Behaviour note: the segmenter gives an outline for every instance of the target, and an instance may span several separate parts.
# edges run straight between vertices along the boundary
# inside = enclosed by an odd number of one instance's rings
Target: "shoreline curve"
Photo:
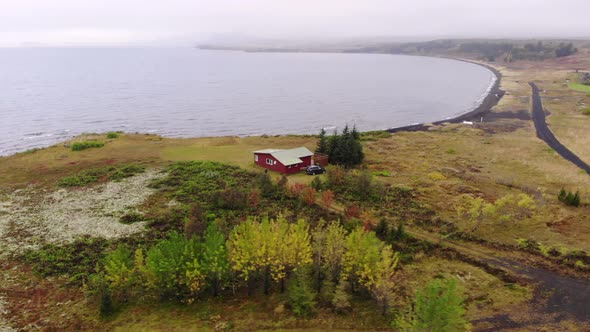
[[[489,65],[470,60],[444,57],[441,58],[469,63],[483,67],[491,71],[493,75],[497,78],[487,94],[479,105],[471,111],[461,114],[457,117],[426,123],[421,123],[404,126],[385,129],[385,131],[392,133],[407,131],[424,131],[431,127],[431,125],[439,125],[445,123],[459,123],[483,114],[491,110],[495,106],[497,105],[500,100],[504,95],[505,91],[501,90],[500,87],[502,76],[501,72],[497,69]]]

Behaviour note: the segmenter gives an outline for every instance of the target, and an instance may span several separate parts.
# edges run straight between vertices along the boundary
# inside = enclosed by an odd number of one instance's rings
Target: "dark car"
[[[306,172],[309,176],[310,175],[322,174],[326,172],[326,171],[322,166],[318,165],[311,165],[313,166],[309,166],[306,168]]]

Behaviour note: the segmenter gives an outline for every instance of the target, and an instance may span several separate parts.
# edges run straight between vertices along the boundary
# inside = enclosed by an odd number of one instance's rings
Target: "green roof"
[[[313,156],[313,153],[308,149],[304,147],[297,148],[284,150],[280,149],[266,149],[262,150],[254,151],[254,153],[259,154],[269,154],[271,155],[285,166],[302,163],[303,162],[300,158],[306,157]]]

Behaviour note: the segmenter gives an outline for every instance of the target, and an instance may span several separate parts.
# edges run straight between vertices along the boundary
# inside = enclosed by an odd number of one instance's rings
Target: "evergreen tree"
[[[288,302],[291,309],[296,316],[301,317],[308,317],[312,315],[316,303],[315,299],[316,295],[312,289],[309,274],[309,267],[300,267],[295,271],[293,276],[290,279],[288,289]]]
[[[218,227],[214,224],[210,224],[205,233],[203,241],[203,264],[214,296],[218,295],[221,282],[224,280],[229,269],[229,261],[225,238],[224,234],[219,231]]]
[[[335,131],[333,135],[329,138],[328,147],[328,153],[330,157],[330,162],[334,164],[350,167],[361,164],[364,158],[364,154],[362,150],[362,145],[360,141],[360,135],[354,126],[351,132],[347,124],[340,135]]]
[[[349,312],[351,309],[351,305],[350,301],[351,297],[349,293],[349,281],[345,278],[341,278],[336,286],[332,300],[332,305],[337,313],[341,313],[341,314]]]
[[[387,238],[389,231],[389,227],[386,220],[385,219],[381,219],[376,228],[375,231],[376,234],[379,239],[384,240]]]
[[[131,285],[133,270],[133,261],[130,250],[125,245],[119,245],[116,250],[108,254],[105,258],[104,268],[105,272],[104,278],[109,284],[111,289],[114,291],[116,299],[123,300],[123,301],[128,299],[128,292]],[[111,293],[109,291],[109,298],[111,297]]]
[[[276,193],[276,189],[273,183],[269,174],[265,172],[266,173],[261,173],[258,178],[258,184],[261,196],[265,198],[271,198]]]
[[[353,125],[353,129],[352,130],[351,135],[354,140],[360,140],[360,133],[357,131],[356,126],[357,125]]]
[[[146,259],[146,266],[148,270],[148,279],[152,287],[157,290],[162,297],[180,296],[187,290],[187,286],[191,286],[195,278],[200,277],[197,273],[199,271],[198,260],[198,256],[200,252],[199,244],[195,237],[189,240],[174,231],[168,239],[162,240],[148,251]],[[187,264],[191,264],[190,271],[191,277],[187,277]]]
[[[321,177],[314,177],[314,178],[311,183],[311,187],[315,190],[317,191],[321,191],[323,187],[323,184],[321,179],[319,178]]]
[[[449,279],[442,281],[437,279],[426,285],[427,286],[417,292],[414,308],[410,310],[407,316],[399,318],[395,323],[398,328],[411,331],[437,331],[444,332],[467,331],[470,327],[464,316],[465,312],[461,291],[457,287],[456,279]]]
[[[324,128],[322,128],[319,135],[319,139],[316,148],[315,152],[318,153],[325,154],[329,154],[329,142],[327,137],[326,136],[326,132]]]

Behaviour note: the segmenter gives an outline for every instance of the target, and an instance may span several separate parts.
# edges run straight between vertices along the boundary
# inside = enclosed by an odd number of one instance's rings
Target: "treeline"
[[[543,60],[558,57],[568,56],[576,53],[577,50],[572,42],[544,42],[540,41],[526,43],[508,40],[504,41],[490,41],[456,40],[445,39],[422,42],[404,43],[367,47],[349,52],[391,53],[394,54],[417,54],[432,55],[466,53],[476,54],[480,58],[489,61],[495,61],[502,58],[504,62],[510,62],[518,60]]]
[[[189,303],[209,295],[214,296],[223,293],[229,296],[245,288],[250,295],[258,288],[263,288],[265,295],[273,291],[287,291],[291,309],[300,316],[311,315],[316,304],[332,308],[340,313],[351,310],[351,295],[360,291],[368,292],[376,299],[385,313],[393,301],[395,281],[394,274],[399,259],[391,246],[378,239],[374,232],[358,228],[348,233],[339,222],[321,223],[312,230],[304,220],[289,224],[283,217],[275,219],[264,218],[260,220],[252,218],[233,228],[227,237],[214,223],[210,225],[202,237],[194,236],[189,238],[175,232],[149,248],[129,248],[123,244],[104,258],[100,272],[89,277],[89,294],[99,302],[102,314],[110,314],[118,304],[131,301],[172,300]]]
[[[364,155],[359,133],[354,126],[351,131],[347,124],[340,135],[336,129],[331,137],[326,136],[326,132],[323,128],[320,132],[319,138],[315,152],[318,153],[329,155],[330,163],[347,167],[351,167],[361,164],[364,158]]]
[[[539,41],[536,43],[519,44],[506,42],[497,43],[489,42],[472,42],[462,43],[459,48],[460,52],[473,53],[479,53],[483,57],[489,61],[494,61],[498,58],[503,56],[504,62],[511,62],[517,60],[543,60],[556,57],[562,57],[571,55],[577,52],[577,50],[572,43],[566,43],[562,42],[557,45],[550,43],[545,43]]]

